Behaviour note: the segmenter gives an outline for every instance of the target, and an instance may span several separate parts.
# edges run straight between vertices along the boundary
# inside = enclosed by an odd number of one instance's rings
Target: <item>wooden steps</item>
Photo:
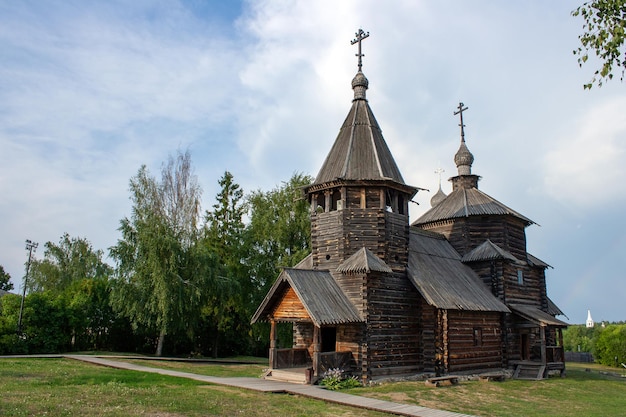
[[[533,363],[526,362],[522,363],[518,363],[515,371],[513,375],[513,379],[530,380],[539,380],[544,379],[545,375],[546,366],[539,363]]]

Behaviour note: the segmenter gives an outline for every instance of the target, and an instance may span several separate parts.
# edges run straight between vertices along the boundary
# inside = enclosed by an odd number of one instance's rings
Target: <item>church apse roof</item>
[[[498,201],[476,188],[460,188],[449,194],[445,199],[425,213],[412,224],[414,226],[445,220],[472,216],[491,215],[510,215],[519,219],[527,226],[535,223],[533,221]]]

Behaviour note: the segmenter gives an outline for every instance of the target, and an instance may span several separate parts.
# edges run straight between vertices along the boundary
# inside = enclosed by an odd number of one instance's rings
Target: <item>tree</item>
[[[626,51],[624,44],[626,29],[626,0],[593,0],[583,4],[573,11],[572,15],[576,17],[580,16],[584,19],[583,28],[583,34],[579,35],[581,45],[573,51],[578,57],[578,62],[581,67],[588,60],[590,50],[601,60],[601,68],[596,70],[591,81],[583,86],[589,90],[595,82],[600,88],[604,81],[612,79],[614,67],[622,67],[620,79],[623,81],[626,64]]]
[[[594,336],[597,332],[596,328],[588,328],[584,325],[572,325],[563,331],[563,339],[565,351],[576,352],[592,352],[594,344]]]
[[[0,290],[5,291],[10,291],[14,288],[13,283],[9,280],[11,280],[11,276],[7,272],[6,273],[4,269],[0,264]]]
[[[205,231],[206,243],[210,249],[217,254],[227,271],[236,274],[242,267],[241,261],[243,256],[243,234],[245,227],[243,220],[247,207],[243,199],[244,195],[239,185],[234,180],[233,175],[226,170],[218,182],[221,188],[216,197],[216,202],[213,206],[213,210],[205,212]]]
[[[32,291],[50,291],[58,294],[64,291],[74,283],[86,279],[95,279],[108,278],[112,273],[112,268],[102,260],[103,256],[103,250],[94,250],[90,242],[85,238],[72,238],[68,233],[64,233],[57,244],[48,241],[45,245],[44,260],[32,260],[27,287]]]
[[[165,336],[169,333],[182,332],[192,336],[200,310],[205,305],[206,295],[218,291],[219,283],[215,258],[200,242],[199,222],[201,190],[193,171],[189,151],[183,154],[179,152],[177,158],[170,157],[162,169],[161,183],[152,177],[145,166],[141,167],[137,174],[130,182],[131,200],[133,204],[131,217],[122,219],[120,229],[122,237],[110,250],[110,255],[117,262],[116,275],[112,293],[112,302],[115,309],[130,319],[135,327],[141,326],[158,334],[156,354],[162,355]]]
[[[626,361],[626,325],[622,324],[611,324],[602,329],[599,333],[595,342],[594,356],[597,362],[610,366],[619,366],[619,364]]]
[[[302,192],[302,187],[310,184],[313,178],[296,172],[287,183],[268,192],[256,191],[251,194],[248,199],[250,221],[246,231],[248,241],[251,246],[251,254],[248,260],[252,270],[251,272],[257,286],[262,292],[261,298],[273,283],[281,267],[287,267],[295,265],[310,253],[310,223],[309,206]]]
[[[245,256],[244,243],[244,232],[245,226],[243,220],[246,210],[243,191],[230,172],[226,171],[218,182],[221,188],[216,197],[216,202],[213,206],[213,210],[205,212],[205,244],[209,250],[217,255],[220,265],[220,276],[226,277],[226,282],[231,284],[230,291],[224,291],[214,295],[203,310],[203,320],[207,328],[204,336],[211,338],[212,355],[217,358],[219,341],[230,333],[229,345],[245,345],[249,333],[250,303],[250,281],[246,266],[242,262]]]

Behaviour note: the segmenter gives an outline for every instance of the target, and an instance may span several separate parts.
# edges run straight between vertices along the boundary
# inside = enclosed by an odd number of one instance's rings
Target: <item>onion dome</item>
[[[434,207],[440,204],[447,196],[442,190],[441,185],[439,185],[439,188],[436,194],[432,197],[430,201],[431,207]]]
[[[460,147],[454,157],[454,161],[457,167],[458,171],[458,175],[471,175],[471,167],[474,161],[474,157],[467,147],[464,140],[462,140]]]
[[[358,100],[361,99],[366,100],[366,91],[368,88],[368,84],[369,84],[368,80],[360,70],[355,76],[352,81],[352,87],[354,91],[354,100]]]

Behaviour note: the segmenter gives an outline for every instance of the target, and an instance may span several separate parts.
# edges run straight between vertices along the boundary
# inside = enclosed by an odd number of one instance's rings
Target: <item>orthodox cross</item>
[[[435,171],[436,174],[438,174],[439,180],[439,186],[441,189],[441,174],[445,172],[446,171],[442,168],[437,168]]]
[[[454,115],[460,114],[460,122],[459,126],[461,127],[461,141],[465,143],[464,136],[464,128],[465,126],[463,122],[463,111],[465,111],[469,109],[461,102],[460,102],[458,107],[458,111],[454,111]]]
[[[351,41],[351,46],[358,42],[358,53],[354,55],[358,57],[358,71],[361,72],[362,66],[362,58],[365,54],[362,54],[362,40],[363,40],[369,36],[369,32],[365,32],[361,29],[359,29],[355,34],[356,38]]]

